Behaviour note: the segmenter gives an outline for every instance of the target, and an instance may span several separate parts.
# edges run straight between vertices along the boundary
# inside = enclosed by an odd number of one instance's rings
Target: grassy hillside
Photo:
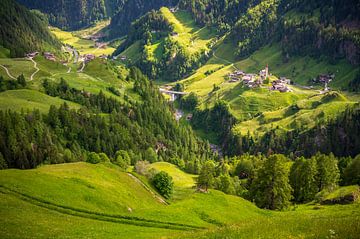
[[[208,194],[196,193],[191,187],[194,181],[193,176],[184,173],[171,164],[163,163],[157,163],[152,165],[155,169],[166,171],[174,178],[176,194],[178,190],[187,190],[187,196],[170,201],[170,205],[161,204],[141,183],[111,164],[101,164],[95,165],[84,163],[45,166],[32,170],[0,170],[0,196],[2,201],[0,212],[4,216],[0,218],[1,224],[6,225],[0,234],[3,239],[15,235],[19,238],[24,236],[32,238],[45,238],[57,236],[68,237],[82,237],[113,238],[121,236],[123,238],[178,238],[206,238],[217,235],[217,238],[222,238],[226,235],[232,238],[260,237],[269,238],[277,234],[278,238],[299,238],[303,235],[324,236],[328,235],[330,229],[341,235],[351,237],[360,231],[360,227],[356,222],[359,218],[359,204],[340,206],[321,206],[321,210],[315,210],[314,205],[305,205],[288,212],[271,212],[258,209],[251,203],[238,197],[226,195],[213,189]],[[19,225],[27,229],[17,233]],[[197,227],[208,228],[203,230]]]
[[[160,9],[161,14],[167,19],[174,28],[174,32],[178,32],[178,36],[170,36],[175,40],[180,43],[180,45],[186,48],[186,50],[192,53],[199,51],[203,49],[208,49],[207,45],[215,36],[214,32],[211,28],[207,27],[200,28],[196,25],[194,20],[191,15],[191,14],[185,11],[179,11],[175,13],[169,12],[171,11],[167,8],[164,7]]]
[[[42,113],[47,113],[51,105],[54,105],[58,107],[65,102],[70,106],[68,107],[75,109],[79,109],[80,105],[67,101],[57,98],[49,96],[38,91],[26,89],[22,89],[20,90],[14,90],[2,92],[0,94],[0,110],[10,110],[8,109],[14,110],[21,111],[22,109],[26,111],[27,110],[39,109]]]

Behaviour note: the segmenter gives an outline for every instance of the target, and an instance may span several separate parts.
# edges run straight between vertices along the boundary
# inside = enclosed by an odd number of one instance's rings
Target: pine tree
[[[252,196],[256,203],[259,207],[274,210],[278,209],[280,210],[285,208],[289,206],[291,198],[292,189],[289,183],[289,169],[287,164],[288,160],[285,156],[281,155],[271,155],[263,164],[256,174],[255,178],[251,185],[250,191]]]
[[[206,161],[203,165],[200,172],[199,176],[197,179],[197,184],[199,188],[204,188],[206,192],[208,189],[209,188],[213,186],[215,173],[215,165],[213,161]]]

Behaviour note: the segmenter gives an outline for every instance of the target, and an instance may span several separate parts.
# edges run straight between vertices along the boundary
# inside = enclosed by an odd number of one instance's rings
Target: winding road
[[[215,52],[213,52],[213,57],[225,62],[229,64],[230,64],[231,68],[232,66],[235,70],[239,70],[238,69],[233,62],[231,62],[223,58],[216,56]]]
[[[82,66],[80,70],[78,70],[79,74],[81,71],[82,73],[85,67],[85,62],[83,60],[82,65]]]
[[[0,65],[6,72],[8,76],[12,79],[17,80],[14,76],[11,75],[8,69],[8,68],[3,65]]]
[[[34,73],[30,76],[30,81],[32,81],[34,77],[40,70],[37,66],[37,62],[34,61],[33,58],[27,58],[32,61],[34,65],[35,70],[36,69]]]

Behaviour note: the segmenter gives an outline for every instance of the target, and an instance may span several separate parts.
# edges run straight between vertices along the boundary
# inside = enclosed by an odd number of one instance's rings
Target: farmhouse
[[[85,63],[87,63],[95,59],[95,55],[93,54],[86,54],[85,53],[84,58]]]
[[[56,58],[54,54],[49,52],[44,52],[44,57],[48,60],[52,61],[56,61]]]
[[[31,58],[32,58],[38,55],[40,53],[38,52],[34,52],[32,53],[28,53],[27,52],[26,57]]]
[[[279,79],[272,82],[272,87],[269,88],[269,90],[274,91],[278,91],[283,93],[286,92],[292,92],[292,91],[287,85],[284,80]]]
[[[127,58],[126,56],[120,56],[120,60],[124,61],[128,59]]]

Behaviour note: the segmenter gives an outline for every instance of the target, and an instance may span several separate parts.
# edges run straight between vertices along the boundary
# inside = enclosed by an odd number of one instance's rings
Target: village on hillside
[[[231,83],[242,82],[242,84],[250,88],[260,88],[258,87],[264,88],[268,85],[270,78],[273,75],[269,72],[269,68],[267,64],[267,66],[257,74],[251,73],[247,73],[241,70],[236,70],[231,73],[227,75],[228,82]],[[293,85],[293,83],[291,80],[285,77],[281,77],[271,81],[271,86],[267,88],[271,91],[278,91],[282,93],[294,91],[288,86]],[[321,74],[312,80],[312,84],[324,84],[324,90],[321,92],[327,92],[331,90],[327,85],[335,78],[335,74]],[[312,89],[312,87],[308,87],[306,88]],[[265,84],[266,80],[268,82]]]

